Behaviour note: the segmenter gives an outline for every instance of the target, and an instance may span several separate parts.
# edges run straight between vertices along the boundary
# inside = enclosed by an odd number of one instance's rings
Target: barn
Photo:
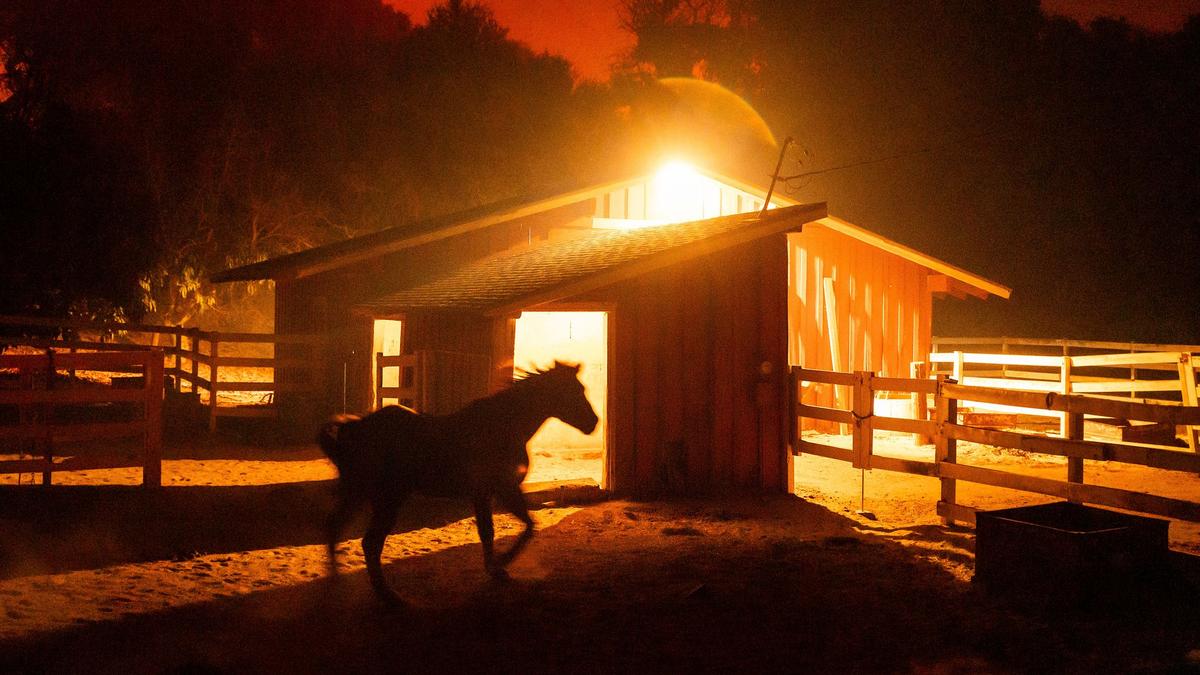
[[[304,418],[398,402],[439,414],[511,382],[517,369],[547,365],[556,358],[584,363],[583,379],[603,423],[591,439],[548,424],[533,442],[558,447],[594,446],[603,487],[625,495],[702,494],[742,489],[790,490],[789,365],[845,370],[864,369],[901,377],[930,350],[933,297],[1009,297],[1006,287],[832,216],[823,203],[801,204],[777,195],[764,210],[765,190],[729,177],[673,162],[652,173],[536,197],[515,199],[224,271],[215,280],[225,282],[274,280],[276,333],[319,333],[329,338],[322,399],[291,397],[278,402],[289,415]],[[834,392],[814,389],[803,395],[826,405]],[[289,372],[276,377],[285,386]]]

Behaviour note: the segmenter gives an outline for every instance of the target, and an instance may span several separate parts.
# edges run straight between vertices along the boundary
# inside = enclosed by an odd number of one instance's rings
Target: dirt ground
[[[0,672],[829,672],[1200,672],[1199,533],[1195,525],[1171,523],[1172,571],[1152,584],[1130,579],[1138,594],[1121,604],[1084,609],[1013,601],[974,585],[974,531],[941,526],[934,513],[938,481],[922,477],[855,470],[843,463],[812,456],[797,458],[797,496],[732,496],[709,500],[613,501],[542,506],[535,513],[541,533],[511,569],[514,582],[496,585],[485,577],[469,510],[453,502],[418,498],[406,509],[385,551],[386,571],[410,606],[400,611],[381,608],[368,593],[357,539],[344,543],[339,581],[327,578],[320,524],[330,505],[333,469],[312,447],[259,448],[204,440],[173,444],[163,467],[165,489],[147,494],[136,469],[62,473],[51,490],[0,484]],[[1200,500],[1200,478],[1087,463],[1088,481]],[[594,453],[535,454],[530,481],[596,477],[600,464]],[[1065,464],[963,445],[961,461],[1055,477],[1065,476]],[[993,508],[1040,501],[1031,496],[959,484],[963,504]],[[932,452],[898,437],[881,439],[877,452],[916,459]],[[517,522],[506,516],[497,520],[498,536],[511,541]],[[849,439],[818,438],[837,445]]]

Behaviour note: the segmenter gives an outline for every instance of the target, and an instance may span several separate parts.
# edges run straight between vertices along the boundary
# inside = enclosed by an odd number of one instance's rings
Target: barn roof
[[[391,253],[459,235],[578,202],[629,185],[642,177],[596,183],[582,188],[560,189],[536,195],[523,195],[410,224],[385,228],[368,234],[222,271],[212,276],[214,282],[248,281],[305,277]]]
[[[616,180],[609,180],[582,187],[556,190],[533,196],[521,196],[407,225],[386,228],[366,235],[219,272],[212,277],[213,282],[249,281],[264,279],[288,279],[310,276],[406,249],[453,237],[600,196],[647,179],[644,174]],[[829,216],[820,219],[820,225],[938,272],[934,291],[962,297],[973,295],[983,298],[992,295],[1008,299],[1012,290],[1003,285],[838,218]],[[765,196],[766,189],[718,173],[700,170],[710,178],[751,194]],[[776,193],[771,201],[778,206],[796,206],[800,203]]]
[[[358,305],[355,309],[375,316],[407,310],[469,310],[500,314],[570,297],[642,274],[778,233],[798,230],[804,225],[827,215],[824,202],[774,209],[764,214],[740,214],[711,219],[630,230],[584,230],[578,237],[483,260],[455,270],[438,279]]]

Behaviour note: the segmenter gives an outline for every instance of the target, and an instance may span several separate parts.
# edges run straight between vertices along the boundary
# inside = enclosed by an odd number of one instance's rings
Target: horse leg
[[[534,531],[534,523],[528,511],[527,503],[518,485],[509,490],[498,492],[497,497],[501,505],[524,524],[524,528],[510,549],[499,555],[498,565],[502,570],[522,551],[532,538]]]
[[[369,579],[376,596],[386,603],[394,605],[404,605],[403,601],[388,584],[383,574],[381,564],[381,556],[385,541],[395,523],[402,500],[375,501],[367,530],[362,540],[362,545]]]
[[[353,515],[359,503],[343,491],[339,491],[334,509],[329,515],[326,522],[326,540],[330,577],[338,577],[337,556],[337,547],[347,524]]]
[[[472,500],[475,514],[477,529],[482,547],[485,570],[496,580],[506,580],[508,577],[502,565],[497,565],[494,558],[494,533],[493,516],[490,496],[483,496],[477,495]]]

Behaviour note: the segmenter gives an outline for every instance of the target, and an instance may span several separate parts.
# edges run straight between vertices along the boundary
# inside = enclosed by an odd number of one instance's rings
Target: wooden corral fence
[[[317,392],[319,359],[312,357],[324,343],[321,337],[313,335],[278,335],[270,333],[239,333],[204,331],[194,328],[114,322],[77,321],[0,315],[0,327],[23,329],[30,332],[40,329],[53,331],[56,337],[1,337],[2,343],[73,352],[103,352],[140,351],[152,346],[164,358],[165,388],[177,393],[205,394],[208,428],[215,431],[219,417],[274,417],[277,413],[274,396],[280,391]],[[281,383],[275,375],[285,368],[290,377]],[[222,354],[223,349],[232,352],[271,353],[267,355]],[[288,346],[287,355],[279,355],[281,344]],[[71,331],[76,336],[68,338],[61,337],[63,331]],[[221,379],[232,373],[241,377]]]
[[[813,454],[849,462],[856,468],[889,470],[940,479],[942,493],[936,509],[945,522],[975,523],[975,509],[957,502],[956,487],[960,480],[1200,523],[1200,503],[1085,483],[1084,460],[1112,461],[1180,472],[1200,473],[1200,455],[1177,448],[1120,442],[1084,440],[1084,416],[1143,421],[1172,425],[1200,425],[1200,406],[1154,403],[1050,392],[1025,391],[962,385],[941,374],[937,379],[884,378],[869,372],[846,373],[795,367],[792,371],[798,429],[803,429],[803,417],[847,425],[852,431],[852,447],[847,449],[807,440],[799,433],[794,440],[794,454]],[[963,424],[958,409],[963,400],[1066,414],[1068,421],[1067,433],[1061,437],[998,430]],[[1067,458],[1067,474],[1062,481],[958,463],[957,442],[961,440]],[[874,431],[892,430],[934,439],[933,461],[906,459],[874,454]],[[875,413],[875,399],[878,392],[905,392],[920,398],[933,397],[932,419],[900,418]],[[803,404],[800,397],[804,383],[818,383],[843,387],[849,391],[850,410]]]
[[[0,355],[0,372],[3,376],[0,392],[0,446],[5,454],[15,454],[19,458],[0,461],[0,474],[41,473],[43,485],[50,485],[53,472],[109,468],[142,467],[143,485],[157,487],[161,482],[162,421],[164,368],[161,354],[150,350],[64,354],[51,351],[44,354]],[[85,449],[78,454],[62,457],[58,451],[63,445],[140,436],[142,440],[140,458],[98,453]],[[125,375],[112,377],[111,384],[103,385],[66,376],[73,371],[90,371]]]
[[[929,355],[929,375],[945,374],[962,385],[999,388],[1023,391],[1085,394],[1151,403],[1169,401],[1191,406],[1198,405],[1197,370],[1200,366],[1200,345],[1179,345],[1001,338],[938,338],[934,339],[934,352]],[[973,407],[1001,424],[1014,422],[1011,416],[1053,416],[1059,420],[1060,435],[1067,435],[1068,416],[1064,414],[974,401]],[[1162,424],[1125,425],[1118,435],[1125,440],[1144,440],[1175,434],[1175,429]],[[1200,451],[1200,428],[1190,427],[1184,437],[1191,449]]]
[[[394,402],[421,412],[431,414],[446,414],[457,410],[467,403],[488,394],[488,378],[491,371],[491,360],[484,355],[442,350],[420,350],[410,354],[386,356],[381,353],[376,353],[375,370],[375,409],[381,408],[386,402]]]

